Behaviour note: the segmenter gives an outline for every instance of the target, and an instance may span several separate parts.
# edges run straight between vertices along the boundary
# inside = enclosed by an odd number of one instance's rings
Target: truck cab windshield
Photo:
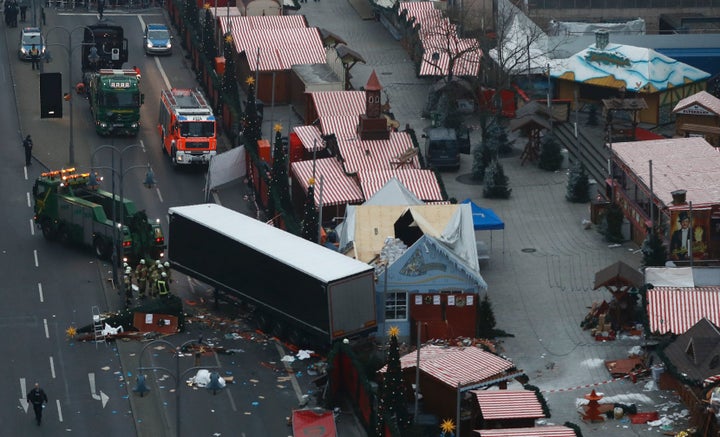
[[[214,136],[214,122],[182,122],[180,125],[180,133],[182,137],[200,137],[205,138]]]
[[[107,106],[113,108],[138,108],[140,105],[140,97],[138,93],[103,93],[101,97],[102,105]]]

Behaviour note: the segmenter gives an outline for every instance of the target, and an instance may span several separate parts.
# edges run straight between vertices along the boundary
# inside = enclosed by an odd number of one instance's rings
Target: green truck
[[[144,95],[140,91],[140,78],[138,72],[133,69],[101,69],[96,72],[89,72],[85,74],[85,87],[96,131],[100,136],[119,135],[134,136],[138,134],[140,126],[140,108],[144,101]]]
[[[158,220],[150,221],[144,211],[138,211],[133,202],[89,185],[90,173],[78,173],[72,168],[42,173],[33,186],[34,209],[34,220],[47,240],[58,240],[64,243],[92,247],[100,259],[111,259],[113,248],[113,203],[116,204],[117,239],[121,246],[120,256],[127,261],[136,261],[143,257],[147,258],[158,259],[164,256],[165,243],[164,236]]]

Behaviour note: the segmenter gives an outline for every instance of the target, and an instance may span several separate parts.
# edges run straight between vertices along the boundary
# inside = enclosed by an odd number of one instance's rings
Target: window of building
[[[407,292],[402,292],[390,292],[386,293],[385,302],[385,320],[407,320]]]

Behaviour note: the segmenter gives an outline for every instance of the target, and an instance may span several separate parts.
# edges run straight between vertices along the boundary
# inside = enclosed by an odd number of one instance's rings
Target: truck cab
[[[425,155],[427,163],[431,168],[457,170],[460,166],[460,145],[455,130],[447,128],[431,128],[422,136],[426,139],[425,146]]]

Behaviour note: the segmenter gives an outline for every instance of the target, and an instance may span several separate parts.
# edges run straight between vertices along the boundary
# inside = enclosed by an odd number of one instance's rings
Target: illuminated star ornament
[[[245,81],[247,85],[251,85],[254,84],[255,81],[253,77],[251,76],[249,76]]]
[[[72,338],[73,338],[76,336],[77,332],[76,328],[72,326],[69,327],[65,330],[67,337]]]
[[[276,123],[273,128],[275,132],[281,132],[282,130],[282,125],[278,123]]]
[[[396,326],[392,326],[388,331],[388,335],[391,337],[396,337],[399,335],[400,331],[398,327]]]
[[[308,179],[308,185],[313,186],[315,183],[315,179],[312,177]]]
[[[451,433],[455,430],[455,426],[454,422],[450,419],[445,419],[442,423],[440,428],[444,435]]]
[[[233,39],[232,35],[230,34],[229,34],[225,36],[225,42],[229,44],[232,43]]]
[[[203,6],[204,9],[206,10],[210,9],[210,4],[208,3],[204,3]]]

